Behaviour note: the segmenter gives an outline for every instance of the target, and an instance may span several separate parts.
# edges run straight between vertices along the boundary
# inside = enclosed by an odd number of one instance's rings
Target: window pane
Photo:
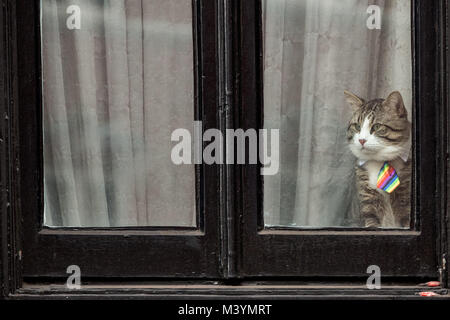
[[[412,73],[410,0],[375,0],[370,2],[357,0],[263,0],[264,50],[264,127],[270,129],[280,129],[280,169],[277,175],[264,177],[264,218],[266,226],[317,227],[364,227],[409,228],[411,207],[410,179],[411,171],[411,139]]]
[[[45,214],[45,225],[50,226],[94,227],[153,226],[196,226],[194,166],[175,166],[171,160],[171,132],[177,128],[191,128],[194,118],[193,93],[193,58],[192,5],[190,0],[98,0],[68,1],[42,0],[42,36]]]

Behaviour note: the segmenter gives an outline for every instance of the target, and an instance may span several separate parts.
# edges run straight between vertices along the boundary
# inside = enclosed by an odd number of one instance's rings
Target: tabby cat
[[[346,102],[352,107],[353,113],[347,131],[347,137],[351,151],[357,157],[356,174],[356,183],[359,196],[361,223],[364,227],[375,228],[381,227],[386,228],[409,228],[411,205],[410,199],[411,177],[411,124],[408,120],[407,113],[401,94],[397,91],[393,92],[385,99],[377,99],[366,101],[345,90]]]

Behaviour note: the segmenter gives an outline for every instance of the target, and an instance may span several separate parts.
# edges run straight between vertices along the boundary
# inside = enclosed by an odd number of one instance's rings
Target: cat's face
[[[407,111],[403,103],[402,97],[399,92],[393,92],[385,99],[376,99],[367,102],[346,90],[345,94],[348,102],[353,107],[353,114],[349,122],[347,133],[347,138],[351,151],[358,159],[366,161],[369,160],[386,161],[395,159],[405,153],[405,148],[409,148],[410,129],[411,127],[407,117]]]

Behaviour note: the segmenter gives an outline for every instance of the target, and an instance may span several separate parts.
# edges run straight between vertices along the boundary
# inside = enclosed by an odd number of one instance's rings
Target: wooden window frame
[[[365,277],[367,269],[370,265],[376,265],[380,267],[383,277],[403,277],[432,278],[438,275],[439,258],[442,254],[439,244],[436,240],[441,231],[440,219],[441,211],[439,203],[435,201],[436,191],[442,189],[440,178],[445,169],[445,164],[438,161],[441,157],[438,141],[442,141],[443,133],[440,127],[436,125],[440,120],[440,81],[439,65],[435,62],[440,60],[439,45],[439,32],[434,21],[439,21],[436,3],[412,0],[413,46],[413,142],[414,165],[413,175],[415,179],[413,197],[413,206],[418,222],[416,228],[409,231],[403,230],[369,230],[362,228],[315,228],[304,229],[284,228],[264,228],[262,217],[263,178],[259,173],[260,167],[256,165],[242,167],[242,202],[246,204],[242,209],[242,238],[239,242],[242,250],[241,273],[243,277],[271,277],[275,276],[294,277],[300,274],[304,277],[344,276],[353,277]],[[243,2],[241,16],[241,25],[247,26],[241,30],[241,64],[240,111],[239,126],[245,130],[249,128],[262,128],[263,119],[262,82],[262,43],[261,0],[250,0]],[[276,264],[266,263],[277,260]]]
[[[37,297],[56,298],[62,294],[66,297],[104,298],[113,293],[115,297],[148,298],[194,297],[198,298],[263,297],[308,298],[315,295],[326,297],[344,296],[358,298],[376,294],[382,297],[413,297],[418,288],[404,285],[402,280],[393,286],[388,285],[374,292],[361,287],[359,279],[336,280],[332,272],[316,283],[312,277],[316,275],[311,268],[301,269],[306,273],[304,278],[278,277],[294,275],[290,269],[278,270],[262,270],[255,266],[263,261],[251,251],[262,253],[254,240],[260,225],[257,217],[258,181],[248,177],[258,177],[257,166],[211,166],[205,169],[211,178],[205,185],[205,208],[214,208],[215,222],[205,226],[220,243],[206,243],[202,254],[214,256],[210,265],[205,260],[193,262],[191,266],[197,270],[205,270],[190,277],[186,275],[186,270],[171,266],[169,270],[158,269],[153,275],[158,285],[152,281],[140,288],[127,287],[130,282],[123,267],[109,269],[119,277],[108,279],[108,288],[87,287],[77,292],[69,291],[63,286],[52,289],[45,285],[40,273],[47,264],[44,258],[53,259],[50,255],[41,256],[31,253],[37,263],[37,269],[27,267],[24,261],[28,253],[23,251],[30,238],[28,231],[36,230],[41,202],[40,171],[34,170],[43,150],[36,143],[40,138],[36,131],[40,124],[26,119],[30,117],[29,109],[39,112],[40,103],[39,46],[36,36],[38,30],[37,1],[13,0],[0,0],[0,240],[0,299],[31,299]],[[258,128],[261,122],[261,97],[254,94],[260,91],[258,53],[258,24],[256,0],[196,0],[201,10],[209,12],[200,19],[202,54],[198,61],[204,66],[198,77],[204,86],[199,104],[210,106],[203,109],[205,128]],[[419,41],[421,52],[426,52],[427,67],[434,71],[422,75],[418,81],[432,92],[421,96],[421,102],[434,103],[436,107],[433,121],[437,134],[434,162],[436,170],[432,183],[436,185],[432,198],[422,199],[421,205],[432,208],[434,202],[437,215],[435,225],[435,266],[443,268],[442,259],[450,256],[448,241],[450,230],[447,194],[450,178],[447,168],[449,163],[448,110],[449,105],[448,58],[448,2],[437,0],[415,0],[417,13],[436,18],[425,22],[426,30],[434,31],[427,40],[436,42],[435,50],[427,50],[425,41]],[[118,239],[130,234],[125,230],[72,230],[74,240],[92,231]],[[449,268],[442,270],[442,294],[449,285]],[[104,275],[103,271],[87,264],[88,274],[94,278]],[[131,277],[148,276],[148,270],[137,267]],[[24,276],[39,276],[34,286],[24,282]],[[52,278],[63,276],[62,272],[54,270],[43,275]],[[168,230],[141,230],[135,232],[163,233]],[[31,218],[35,220],[32,226],[23,225]],[[101,264],[112,261],[104,254]],[[423,274],[410,274],[414,276],[429,276],[430,269]],[[187,279],[192,279],[181,287],[176,285]],[[56,264],[59,270],[63,265],[64,259]],[[55,239],[68,235],[52,234]],[[356,275],[361,275],[361,270],[354,270]],[[28,49],[28,58],[22,58]],[[115,254],[124,255],[118,249]],[[31,167],[23,167],[27,162]]]
[[[21,129],[14,128],[15,145],[9,146],[14,149],[16,169],[13,175],[20,183],[13,186],[15,207],[13,213],[15,225],[21,233],[15,248],[15,255],[20,257],[20,270],[22,278],[67,278],[66,268],[70,265],[79,265],[84,279],[106,278],[216,278],[221,276],[221,249],[218,242],[220,230],[219,199],[219,166],[196,165],[196,176],[198,219],[198,228],[157,227],[121,228],[53,228],[43,227],[43,186],[42,115],[40,50],[40,1],[12,1],[7,3],[15,30],[13,43],[15,55],[9,66],[16,76],[11,83],[14,88],[11,98],[15,103],[9,106],[11,117]],[[218,127],[216,111],[217,91],[217,63],[215,34],[208,31],[216,28],[216,8],[212,1],[193,1],[193,17],[195,81],[195,120],[202,120],[204,130]]]

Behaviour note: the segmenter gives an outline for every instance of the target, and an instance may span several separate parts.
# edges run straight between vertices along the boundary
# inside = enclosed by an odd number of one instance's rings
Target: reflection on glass
[[[305,227],[354,227],[409,228],[411,207],[410,194],[411,154],[410,130],[411,126],[412,74],[410,0],[372,1],[370,8],[366,1],[352,0],[263,0],[264,47],[264,128],[280,128],[280,169],[277,175],[264,177],[264,220],[266,226]]]
[[[44,122],[45,225],[50,226],[79,227],[165,226],[195,226],[195,171],[191,165],[175,166],[171,161],[171,132],[177,128],[191,128],[193,119],[193,62],[192,5],[190,0],[132,0],[128,1],[108,0],[61,1],[42,0],[42,35]]]

